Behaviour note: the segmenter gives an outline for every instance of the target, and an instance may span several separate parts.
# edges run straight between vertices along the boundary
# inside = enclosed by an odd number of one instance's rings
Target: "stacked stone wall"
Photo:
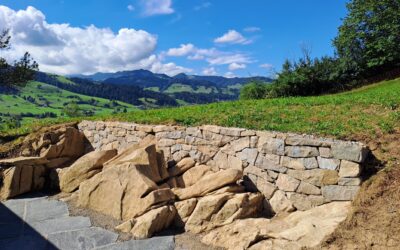
[[[319,138],[313,136],[274,132],[248,130],[239,128],[230,128],[208,125],[197,127],[188,127],[157,125],[156,126],[117,122],[100,122],[84,121],[79,124],[79,128],[86,137],[94,150],[104,150],[115,149],[122,150],[130,144],[137,143],[150,134],[156,135],[158,148],[162,149],[165,157],[171,166],[182,159],[189,156],[199,164],[205,164],[217,170],[222,169],[235,168],[243,170],[245,175],[244,184],[249,190],[260,191],[275,207],[280,205],[280,210],[291,211],[295,209],[304,210],[333,201],[346,201],[353,200],[361,184],[362,165],[366,158],[368,150],[362,143]]]

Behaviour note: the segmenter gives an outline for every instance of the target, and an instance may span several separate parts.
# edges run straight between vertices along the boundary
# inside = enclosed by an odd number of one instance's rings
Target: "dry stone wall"
[[[233,168],[243,170],[245,175],[243,183],[249,191],[261,191],[269,201],[274,211],[281,211],[306,210],[333,201],[348,201],[353,200],[361,184],[362,165],[369,151],[364,145],[360,143],[318,138],[311,136],[286,133],[247,130],[239,128],[229,128],[207,125],[199,127],[185,127],[160,125],[156,126],[117,122],[101,122],[83,121],[78,126],[90,143],[91,147],[96,151],[115,149],[121,150],[134,143],[138,143],[150,134],[156,136],[158,148],[164,151],[164,156],[171,166],[182,159],[189,156],[199,164],[205,164],[216,170]]]

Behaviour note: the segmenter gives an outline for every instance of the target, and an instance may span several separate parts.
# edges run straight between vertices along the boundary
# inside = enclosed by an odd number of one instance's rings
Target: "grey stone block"
[[[95,249],[98,250],[174,250],[175,248],[174,236],[165,236],[163,237],[155,237],[150,239],[142,240],[134,240],[123,242],[117,243],[102,247],[98,248]]]
[[[48,241],[55,246],[60,249],[77,249],[81,250],[92,249],[98,247],[105,246],[113,243],[117,240],[118,236],[117,234],[111,232],[100,228],[94,227],[90,228],[72,231],[62,232],[48,235]]]
[[[288,146],[286,147],[285,148],[285,155],[290,157],[297,158],[303,158],[319,156],[319,152],[317,148],[313,147],[303,146]]]
[[[367,148],[361,144],[355,143],[345,142],[341,142],[343,143],[336,143],[332,145],[332,151],[331,151],[334,158],[339,159],[351,161],[361,163],[362,161],[363,163],[366,158],[369,152]]]
[[[53,200],[40,199],[38,200],[33,200],[28,202],[26,206],[27,211],[26,212],[26,221],[29,222],[41,221],[46,220],[58,218],[68,216],[69,212],[67,206],[64,202]]]
[[[61,217],[63,218],[52,219],[43,221],[35,222],[30,224],[35,230],[37,232],[41,234],[42,235],[47,235],[51,233],[55,233],[59,232],[76,230],[80,229],[89,228],[91,225],[90,219],[86,217]]]
[[[352,201],[355,197],[360,187],[358,186],[345,186],[329,185],[331,186],[326,186],[322,187],[322,194],[325,199],[329,201]]]

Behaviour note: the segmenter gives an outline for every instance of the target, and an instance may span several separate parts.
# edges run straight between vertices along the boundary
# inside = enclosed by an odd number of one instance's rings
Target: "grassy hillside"
[[[0,117],[6,118],[10,115],[15,116],[23,116],[23,123],[30,123],[34,118],[27,116],[34,115],[39,115],[48,112],[52,113],[59,117],[63,117],[63,109],[68,103],[73,102],[79,103],[79,107],[82,111],[91,112],[95,115],[103,115],[110,114],[116,110],[121,112],[125,110],[130,111],[136,110],[136,108],[132,105],[120,102],[110,102],[110,100],[82,95],[60,89],[54,86],[39,82],[31,82],[18,93],[13,95],[11,94],[0,94]],[[68,82],[64,77],[62,80]],[[73,82],[69,82],[70,84],[74,84]]]
[[[309,133],[342,137],[348,136],[355,133],[375,133],[379,130],[385,132],[391,132],[399,126],[400,120],[400,79],[382,82],[351,91],[339,94],[314,97],[305,97],[283,98],[254,101],[242,101],[226,102],[186,107],[131,112],[125,115],[118,115],[108,118],[117,120],[132,121],[140,123],[167,123],[189,125],[211,124],[267,130],[288,131],[303,133]]]
[[[225,102],[202,105],[141,111],[140,110],[118,115],[100,115],[91,119],[130,121],[140,123],[193,125],[212,124],[227,126],[266,130],[287,131],[322,135],[342,138],[357,135],[365,135],[370,137],[377,133],[390,133],[399,128],[400,120],[400,79],[382,82],[351,91],[339,94],[314,97],[304,97],[282,98],[252,101],[241,101]],[[22,128],[18,130],[4,132],[8,135],[31,130],[34,126]],[[37,126],[41,126],[44,122],[38,122]],[[52,120],[52,124],[60,121]]]

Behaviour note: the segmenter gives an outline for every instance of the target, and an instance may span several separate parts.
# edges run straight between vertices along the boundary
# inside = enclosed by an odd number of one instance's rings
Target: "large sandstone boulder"
[[[110,150],[106,151],[99,151],[101,152],[94,151],[85,155],[77,160],[73,165],[67,168],[63,169],[62,174],[60,180],[60,187],[61,191],[68,193],[75,191],[83,181],[89,179],[101,171],[104,163],[112,158],[117,154],[117,150]]]
[[[62,128],[54,132],[51,136],[58,137],[55,144],[51,144],[47,149],[43,148],[40,156],[45,158],[49,160],[52,159],[64,157],[68,157],[72,159],[75,159],[83,155],[85,150],[84,136],[76,128],[72,127],[65,127],[67,128]]]
[[[187,171],[191,168],[195,166],[195,162],[192,158],[188,157],[187,157],[178,162],[176,165],[168,169],[169,175],[169,176],[173,177],[181,174]]]
[[[162,206],[164,207],[157,208],[150,211],[135,219],[132,219],[116,227],[116,229],[127,233],[129,232],[137,239],[144,239],[152,237],[156,233],[161,231],[169,227],[173,221],[176,215],[176,210],[174,206]]]
[[[331,234],[335,229],[346,217],[351,206],[350,202],[335,202],[316,207],[306,211],[296,211],[285,217],[276,217],[270,220],[261,218],[255,219],[237,220],[230,224],[220,227],[209,232],[202,238],[202,242],[206,244],[233,250],[238,249],[299,249],[316,247],[326,236]]]
[[[242,171],[235,169],[229,169],[223,170],[218,172],[206,175],[194,184],[186,188],[179,189],[179,188],[173,190],[177,197],[181,200],[189,199],[190,198],[203,196],[208,193],[230,184],[236,183],[237,181],[241,179],[243,174]]]
[[[257,217],[261,215],[263,207],[263,201],[264,197],[259,193],[255,194],[247,193],[236,194],[230,193],[223,193],[214,195],[206,196],[198,200],[196,206],[185,225],[185,230],[195,233],[199,233],[210,230],[216,227],[232,223],[235,220],[252,217]]]
[[[141,215],[147,211],[154,205],[163,204],[174,199],[174,195],[170,189],[160,189],[155,182],[147,175],[149,171],[144,171],[150,165],[137,165],[128,162],[121,165],[114,166],[104,170],[90,179],[81,184],[79,190],[79,205],[112,216],[117,219],[128,220]]]
[[[44,187],[45,181],[45,176],[46,170],[43,165],[32,166],[26,165],[16,165],[16,166],[4,168],[0,167],[0,199],[3,200],[11,198],[31,191],[36,191],[40,190]]]

